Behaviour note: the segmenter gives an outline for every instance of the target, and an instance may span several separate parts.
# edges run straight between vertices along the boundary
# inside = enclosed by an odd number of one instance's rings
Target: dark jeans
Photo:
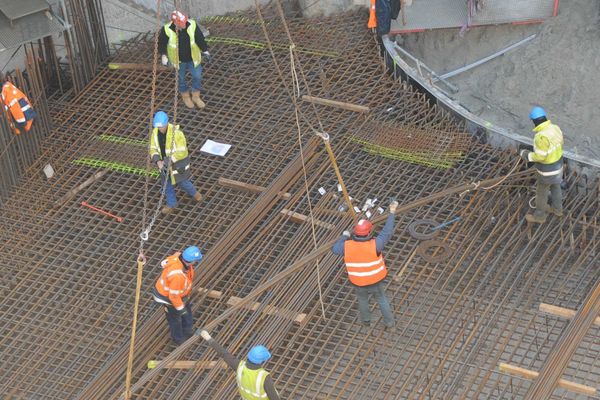
[[[384,318],[385,325],[390,326],[394,324],[394,317],[384,290],[383,281],[381,281],[372,285],[364,286],[358,286],[354,285],[359,305],[360,319],[363,324],[369,324],[371,320],[371,315],[369,305],[369,295],[373,295],[378,303]]]
[[[165,314],[170,330],[170,334],[173,341],[178,345],[182,343],[193,335],[193,317],[190,303],[188,302],[185,306],[187,313],[182,317],[173,306],[164,306]]]
[[[541,178],[538,177],[536,187],[536,209],[534,213],[537,216],[544,216],[547,214],[548,206],[548,192],[550,192],[551,206],[558,211],[562,211],[562,192],[560,184],[549,184],[542,182]]]

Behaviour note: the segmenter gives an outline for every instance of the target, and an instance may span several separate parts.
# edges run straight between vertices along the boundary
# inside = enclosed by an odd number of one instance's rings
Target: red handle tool
[[[87,207],[91,209],[107,216],[111,217],[115,219],[119,222],[123,222],[123,218],[115,215],[109,212],[91,205],[85,201],[82,201],[81,204],[82,206]]]

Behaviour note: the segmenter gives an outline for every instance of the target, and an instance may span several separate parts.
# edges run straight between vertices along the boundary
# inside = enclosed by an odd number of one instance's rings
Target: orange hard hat
[[[176,10],[171,13],[171,21],[177,26],[181,28],[183,28],[186,26],[188,19],[186,15],[180,11]]]
[[[355,226],[353,232],[356,236],[368,236],[371,232],[373,225],[370,221],[365,219],[362,219],[358,221],[358,222]]]

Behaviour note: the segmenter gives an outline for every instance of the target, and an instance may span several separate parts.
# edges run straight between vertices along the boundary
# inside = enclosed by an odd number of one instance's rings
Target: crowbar
[[[91,209],[107,216],[111,217],[115,219],[119,222],[123,222],[123,218],[115,215],[109,212],[91,205],[85,201],[82,201],[81,204],[82,206],[87,207]]]

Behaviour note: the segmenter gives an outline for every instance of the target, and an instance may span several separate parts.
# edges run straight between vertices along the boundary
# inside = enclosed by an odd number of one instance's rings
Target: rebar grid
[[[396,230],[385,254],[390,271],[387,290],[398,322],[394,331],[384,331],[379,324],[367,330],[357,327],[355,297],[338,257],[326,255],[319,262],[326,318],[322,318],[314,268],[308,268],[262,296],[259,311],[240,310],[211,334],[241,358],[254,343],[266,343],[275,355],[268,367],[283,398],[400,398],[521,398],[531,383],[501,374],[496,365],[502,361],[538,371],[568,322],[538,313],[539,301],[576,309],[600,276],[597,261],[597,186],[582,194],[576,190],[577,176],[569,176],[565,218],[552,218],[529,238],[522,220],[531,192],[523,183],[509,180],[495,190],[446,199],[399,216]],[[51,208],[54,201],[95,171],[74,161],[87,157],[143,167],[145,147],[102,140],[102,134],[134,141],[146,140],[151,80],[148,74],[132,71],[102,72],[75,98],[50,107],[61,118],[41,158],[31,167],[25,182],[0,212],[3,223],[1,253],[4,259],[2,290],[11,301],[3,303],[0,348],[6,367],[0,375],[3,397],[108,399],[122,394],[133,297],[137,236],[141,230],[144,176],[113,171],[59,208]],[[309,224],[297,224],[281,213],[284,208],[308,215],[304,186],[297,162],[298,143],[292,104],[275,73],[268,49],[223,40],[211,42],[214,63],[204,71],[206,109],[200,112],[178,109],[178,120],[187,136],[195,181],[207,199],[197,206],[178,193],[180,205],[169,218],[161,217],[150,236],[144,288],[147,293],[157,276],[161,258],[188,244],[197,242],[208,254],[195,285],[223,292],[218,300],[197,292],[192,298],[198,327],[226,311],[230,296],[242,297],[314,249]],[[319,116],[330,136],[347,184],[359,207],[368,198],[378,198],[383,207],[393,195],[403,204],[460,183],[505,174],[514,165],[514,156],[473,142],[460,141],[463,154],[455,168],[437,169],[369,154],[351,138],[374,123],[454,135],[461,131],[438,107],[430,107],[424,96],[391,80],[376,62],[377,51],[360,15],[348,14],[315,22],[290,20],[296,44],[307,51],[299,53],[313,95],[366,105],[374,111],[367,117],[319,106]],[[207,370],[166,370],[135,394],[135,398],[235,399],[234,373],[223,369]],[[342,201],[335,197],[335,177],[321,149],[306,161],[315,217],[324,224],[315,226],[318,242],[327,242],[350,226],[350,217],[337,211]],[[161,310],[147,296],[142,299],[133,382],[144,373],[147,359],[162,359],[172,351]],[[440,236],[452,247],[452,258],[435,265],[414,254],[419,243],[404,231],[407,224],[418,218],[431,218],[442,222],[461,215],[460,223],[444,228]],[[584,338],[563,378],[592,385],[600,378],[596,327]],[[211,21],[211,35],[265,43],[259,25]],[[275,183],[293,196],[289,200],[247,193],[217,184],[220,177],[267,187]],[[125,45],[115,59],[130,62],[149,62],[151,43],[141,37]],[[158,107],[170,111],[174,78],[168,71],[159,73]],[[225,159],[198,153],[207,138],[235,145]],[[121,224],[78,206],[83,199],[126,218]],[[50,159],[60,175],[50,188],[35,172]],[[289,72],[288,44],[282,39],[274,49],[285,74]],[[288,314],[263,314],[266,305],[307,315],[300,326]],[[209,360],[215,356],[202,343],[187,354],[186,359]],[[285,38],[277,19],[269,19],[267,27],[272,37]],[[151,180],[150,199],[158,200],[159,181]],[[448,143],[434,141],[428,151],[440,153]],[[423,151],[423,143],[401,144],[405,150]],[[301,105],[309,121],[317,121],[310,106]],[[574,394],[557,390],[553,398],[576,398]],[[312,134],[303,121],[304,145]],[[376,143],[390,139],[373,134],[368,137]],[[317,191],[321,185],[330,192],[321,198]]]

